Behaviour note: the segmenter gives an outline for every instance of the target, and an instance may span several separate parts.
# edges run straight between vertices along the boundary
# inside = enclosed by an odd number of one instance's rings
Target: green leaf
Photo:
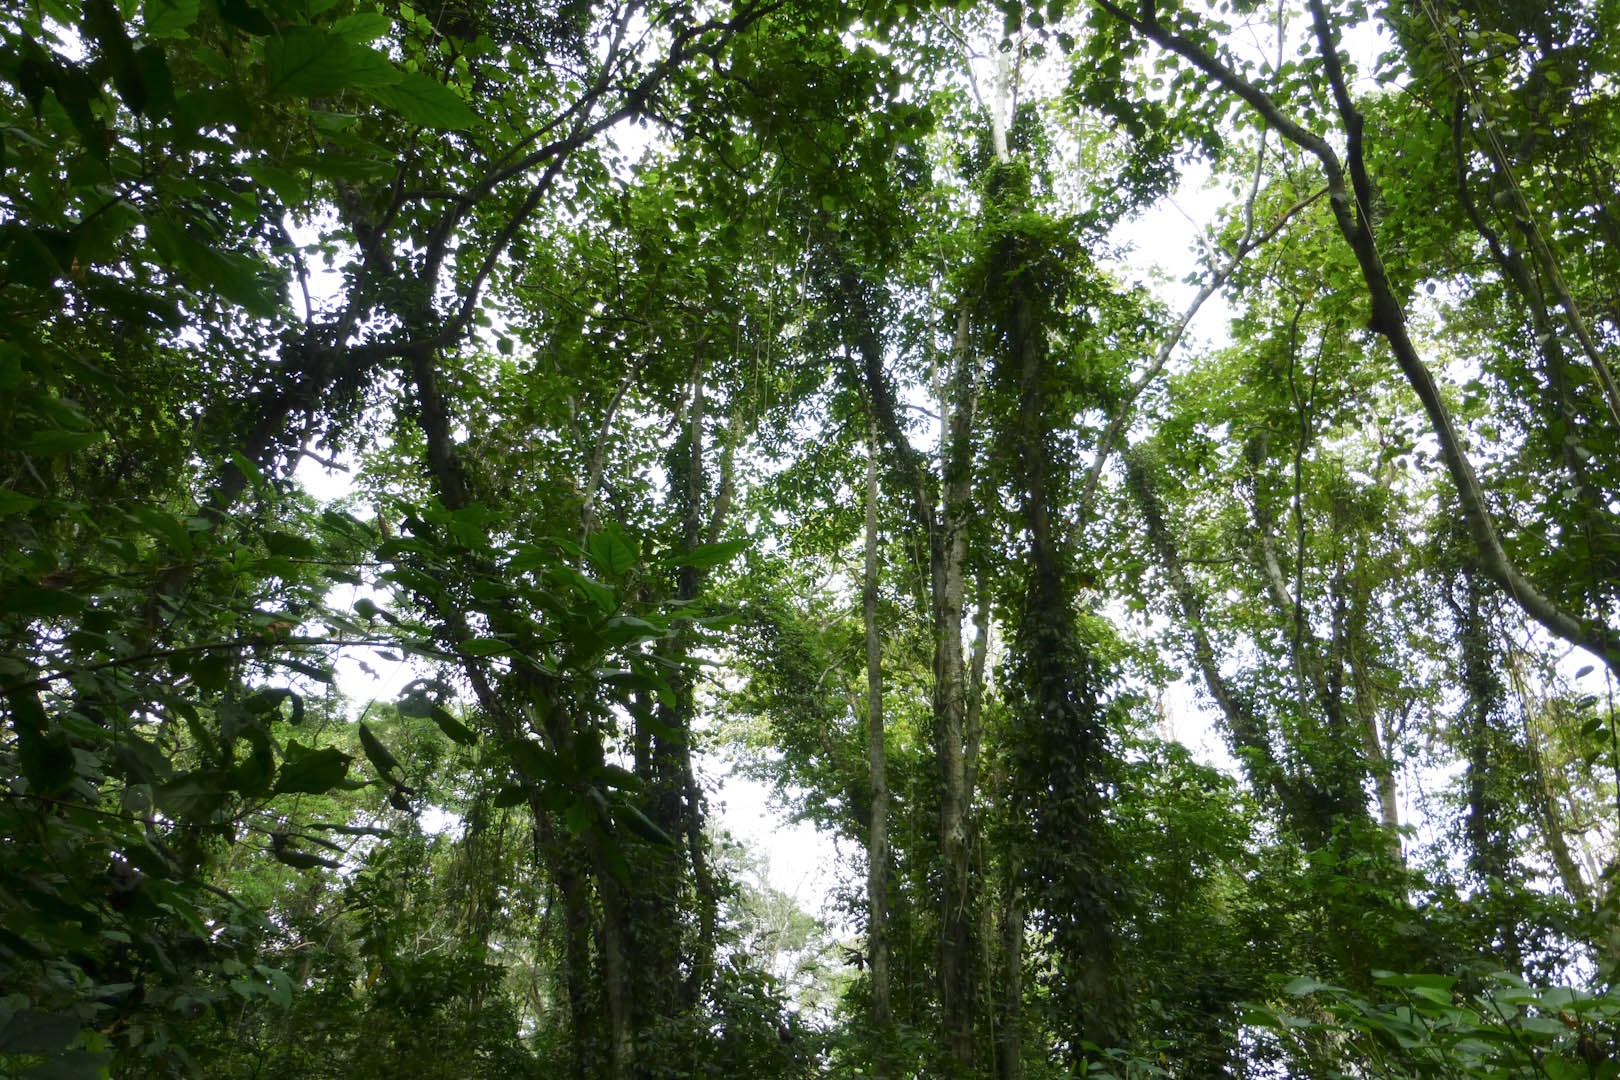
[[[39,500],[27,495],[7,489],[0,489],[0,517],[27,512],[39,504]]]
[[[157,805],[167,813],[190,817],[206,817],[223,804],[232,789],[228,776],[217,770],[205,769],[183,775],[157,789],[155,795]]]
[[[598,612],[605,613],[613,611],[617,604],[617,598],[612,590],[589,578],[572,567],[562,566],[552,568],[551,576],[560,583],[577,590]]]
[[[254,257],[222,251],[196,239],[184,228],[164,219],[156,218],[147,220],[148,237],[159,254],[182,272],[196,288],[213,291],[258,316],[270,316],[279,308],[282,297],[280,283],[272,275],[269,267]]]
[[[72,431],[60,428],[52,428],[38,433],[22,441],[16,448],[21,452],[44,457],[60,457],[85,449],[101,441],[102,433],[95,431]]]
[[[126,106],[137,115],[145,113],[148,91],[138,58],[123,21],[122,14],[114,0],[85,0],[83,26],[97,45],[102,60],[110,67],[114,84]]]
[[[733,560],[736,556],[750,547],[752,542],[749,538],[740,538],[735,540],[701,545],[671,560],[672,565],[706,569],[725,564]]]
[[[639,557],[639,552],[635,544],[625,536],[616,524],[611,524],[606,530],[591,534],[587,542],[587,549],[592,563],[605,577],[616,578],[621,576],[634,566]]]
[[[1325,990],[1337,990],[1338,988],[1314,978],[1306,976],[1299,976],[1292,979],[1282,987],[1282,992],[1294,997],[1304,997]]]
[[[7,613],[28,618],[56,617],[76,614],[85,608],[86,602],[82,596],[65,590],[45,587],[27,586],[16,586],[7,590],[4,606]]]
[[[305,747],[293,739],[289,744],[273,790],[274,794],[295,793],[322,794],[335,788],[345,779],[352,757],[334,748]]]
[[[273,33],[275,28],[268,18],[247,0],[215,0],[215,4],[224,20],[231,25],[250,34],[261,36]]]
[[[272,555],[306,559],[317,557],[320,550],[316,544],[306,537],[278,530],[267,530],[262,534],[267,549]]]
[[[1401,974],[1386,972],[1374,972],[1376,985],[1398,988],[1425,988],[1449,991],[1457,981],[1455,977],[1436,974]]]
[[[144,36],[148,38],[184,38],[189,36],[188,31],[199,15],[199,0],[145,0],[142,9]]]
[[[493,805],[497,808],[508,808],[522,804],[527,801],[527,791],[522,785],[510,784],[502,787],[493,798]]]
[[[466,130],[478,125],[479,118],[466,102],[444,85],[422,74],[412,73],[392,85],[373,85],[366,87],[366,92],[382,105],[396,112],[408,122],[425,127],[446,130]]]
[[[397,67],[384,53],[364,45],[346,43],[347,47],[348,85],[356,88],[365,89],[394,85],[410,78]]]
[[[518,739],[507,742],[506,749],[518,771],[527,779],[543,782],[566,782],[573,774],[558,756],[531,740]]]
[[[436,705],[431,708],[431,717],[444,734],[458,744],[465,746],[476,745],[477,735],[442,707]]]
[[[73,1049],[53,1056],[49,1061],[26,1070],[18,1075],[18,1080],[98,1080],[106,1074],[106,1069],[112,1058],[112,1054],[81,1049]]]
[[[328,97],[350,88],[371,89],[402,81],[405,77],[384,55],[363,45],[354,44],[340,36],[311,27],[294,27],[265,42],[267,90],[272,95],[312,97]]]
[[[253,162],[242,165],[243,172],[259,184],[271,190],[283,204],[290,207],[300,205],[307,196],[309,189],[307,182],[295,171],[261,162]]]
[[[615,813],[615,818],[637,835],[659,846],[670,847],[676,846],[675,842],[666,831],[661,828],[649,818],[638,808],[630,804],[621,804]]]
[[[358,723],[360,744],[368,759],[381,776],[387,778],[393,771],[401,769],[400,763],[381,742],[363,721]]]
[[[136,58],[146,93],[145,111],[148,116],[156,118],[165,118],[172,114],[175,102],[175,91],[166,56],[161,46],[148,44],[137,51]]]
[[[362,44],[373,40],[390,32],[393,27],[393,18],[374,10],[357,12],[339,19],[332,27],[332,32],[351,43]]]
[[[514,648],[507,642],[492,638],[473,638],[462,641],[458,647],[463,654],[471,656],[492,656],[510,654]]]

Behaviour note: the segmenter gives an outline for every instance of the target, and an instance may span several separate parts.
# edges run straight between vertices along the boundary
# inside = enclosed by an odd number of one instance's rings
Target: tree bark
[[[892,1022],[889,978],[888,915],[888,867],[886,751],[881,638],[878,618],[879,596],[879,568],[877,436],[875,421],[869,423],[865,518],[865,554],[863,608],[867,677],[867,730],[869,802],[867,893],[868,907],[868,950],[873,1024],[880,1042],[885,1041]],[[877,1076],[887,1075],[878,1064],[882,1055],[881,1045],[872,1057]]]
[[[959,314],[943,413],[948,419],[940,452],[943,480],[937,509],[928,468],[907,437],[883,365],[883,350],[868,284],[847,267],[838,278],[845,334],[859,360],[859,374],[873,419],[910,488],[913,518],[928,539],[931,628],[933,636],[933,712],[936,762],[941,786],[940,834],[942,875],[938,964],[942,1041],[954,1068],[970,1069],[974,1060],[974,911],[976,900],[970,857],[969,820],[972,793],[967,787],[965,737],[967,697],[962,625],[965,602],[966,527],[971,513],[971,435],[975,421],[979,380],[968,345],[967,311]]]
[[[966,749],[967,683],[962,628],[965,606],[966,528],[970,511],[971,481],[971,429],[975,412],[977,383],[967,336],[968,318],[962,311],[953,348],[953,372],[947,386],[949,419],[948,439],[941,448],[943,477],[941,513],[930,552],[933,586],[934,675],[933,709],[937,731],[936,757],[941,776],[940,831],[943,867],[940,987],[946,1049],[952,1061],[965,1070],[974,1064],[974,928],[976,900],[971,863],[970,820],[972,792],[968,790]]]

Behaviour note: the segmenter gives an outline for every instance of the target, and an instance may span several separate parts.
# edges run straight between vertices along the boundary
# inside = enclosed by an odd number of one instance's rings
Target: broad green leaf
[[[638,808],[627,803],[619,806],[615,812],[615,818],[637,835],[659,846],[674,847],[676,843],[665,830],[661,828],[649,818]]]
[[[232,789],[229,777],[223,773],[215,770],[201,770],[178,777],[156,789],[156,804],[168,813],[183,816],[206,817],[223,804]]]
[[[6,591],[3,609],[9,614],[31,617],[55,617],[75,614],[85,609],[86,601],[84,597],[67,590],[35,586],[13,586]]]
[[[250,34],[261,36],[274,33],[275,27],[264,14],[246,0],[214,0],[215,5],[226,22]]]
[[[149,534],[164,541],[180,553],[190,553],[192,546],[191,534],[174,515],[162,509],[141,504],[136,504],[129,509],[130,516]]]
[[[617,605],[617,598],[612,590],[593,580],[571,567],[562,566],[553,568],[552,577],[559,582],[575,589],[598,611],[602,613],[611,612]]]
[[[159,254],[182,271],[196,288],[213,291],[259,316],[272,315],[280,305],[281,286],[268,266],[251,256],[223,251],[197,240],[183,228],[165,219],[156,218],[147,220],[148,235]]]
[[[300,205],[308,195],[309,185],[297,172],[262,162],[253,162],[243,165],[243,172],[265,187],[270,189],[283,204],[290,207]]]
[[[527,792],[521,785],[511,784],[502,787],[493,798],[493,805],[498,808],[508,808],[522,804],[527,801]]]
[[[145,0],[142,9],[144,36],[148,38],[184,38],[189,36],[188,31],[199,15],[199,0]]]
[[[1304,997],[1324,990],[1333,991],[1339,988],[1309,976],[1299,976],[1292,979],[1282,987],[1283,993],[1296,997]]]
[[[444,85],[420,73],[410,73],[392,85],[378,84],[366,86],[367,93],[381,104],[397,113],[408,122],[425,127],[444,130],[467,130],[479,123],[479,118],[466,102]]]
[[[363,89],[383,87],[401,83],[411,77],[404,73],[382,52],[365,45],[348,43],[347,58],[349,69],[348,85]]]
[[[17,445],[16,449],[24,453],[46,457],[59,457],[85,449],[99,442],[103,437],[100,432],[73,431],[61,428],[52,428],[32,435]]]
[[[346,777],[352,757],[334,748],[319,748],[302,746],[296,739],[289,743],[273,789],[274,794],[293,793],[321,794],[336,788]]]
[[[492,638],[474,638],[465,640],[458,647],[463,654],[471,656],[491,656],[511,654],[513,647],[507,642]]]
[[[740,538],[735,540],[701,545],[670,560],[673,565],[706,569],[728,563],[751,546],[752,541],[747,538]]]
[[[528,779],[543,782],[562,782],[571,778],[572,772],[557,755],[531,740],[519,739],[508,742],[506,748],[519,772]]]
[[[465,746],[476,745],[477,735],[442,707],[436,705],[431,708],[431,717],[444,734],[458,744]]]
[[[8,489],[0,489],[0,517],[8,516],[26,512],[39,504],[39,499]]]
[[[175,102],[175,90],[166,55],[160,45],[146,45],[137,51],[136,60],[146,94],[144,110],[147,116],[155,118],[166,118],[173,113]]]
[[[28,1069],[18,1075],[18,1080],[98,1080],[107,1074],[107,1067],[112,1059],[112,1054],[82,1049],[74,1049],[54,1055],[46,1062]]]
[[[623,534],[615,523],[604,530],[592,534],[587,541],[587,549],[593,565],[604,575],[610,578],[620,577],[634,566],[640,554],[635,544]]]
[[[338,152],[329,152],[320,154],[302,155],[289,159],[289,163],[308,170],[314,176],[333,179],[364,181],[386,180],[394,176],[398,163],[376,157],[368,157]]]
[[[1436,974],[1402,974],[1387,972],[1374,972],[1376,985],[1398,988],[1427,988],[1445,991],[1449,991],[1457,982],[1456,977]]]
[[[291,977],[285,972],[265,964],[254,964],[254,969],[264,978],[267,984],[265,995],[270,1002],[280,1008],[288,1008],[292,1004],[293,986]]]
[[[145,113],[148,94],[140,63],[117,4],[112,0],[85,0],[82,25],[97,46],[102,61],[110,67],[114,84],[125,105],[137,115]]]
[[[348,86],[346,56],[350,44],[342,38],[311,27],[294,27],[265,42],[267,89],[272,94],[315,96],[336,93]]]
[[[78,1017],[70,1012],[50,1013],[25,1009],[14,1014],[0,1031],[0,1053],[18,1054],[27,1053],[48,1053],[65,1049],[78,1034],[82,1026]]]
[[[349,42],[356,44],[361,44],[371,41],[388,33],[392,30],[394,22],[392,18],[378,11],[359,11],[336,21],[332,27],[332,32]]]

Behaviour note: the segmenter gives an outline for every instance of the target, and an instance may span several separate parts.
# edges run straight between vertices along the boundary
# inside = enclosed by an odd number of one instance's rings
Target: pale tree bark
[[[959,314],[943,408],[945,436],[940,453],[944,476],[937,502],[930,468],[908,439],[884,365],[883,347],[869,284],[847,266],[838,281],[845,333],[858,363],[858,373],[872,418],[910,492],[912,518],[928,539],[930,614],[933,641],[933,712],[936,762],[941,784],[940,836],[942,871],[938,965],[942,1041],[948,1058],[960,1067],[971,1067],[975,1053],[973,1032],[974,914],[977,898],[970,857],[971,792],[967,789],[965,733],[967,690],[962,625],[965,602],[966,527],[971,517],[971,435],[975,421],[979,380],[968,345],[967,312]]]
[[[975,983],[973,929],[977,892],[973,878],[970,820],[972,793],[968,788],[966,737],[968,690],[962,627],[965,610],[965,568],[972,479],[971,434],[977,399],[977,378],[968,339],[968,321],[965,309],[959,317],[946,402],[950,425],[946,443],[941,448],[943,478],[941,508],[935,542],[931,545],[932,615],[935,638],[933,704],[938,733],[937,760],[941,775],[940,833],[944,868],[940,984],[946,1048],[952,1060],[967,1068],[975,1061],[974,1026]]]

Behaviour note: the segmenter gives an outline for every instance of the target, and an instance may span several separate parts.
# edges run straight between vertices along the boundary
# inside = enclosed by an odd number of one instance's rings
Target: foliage
[[[1469,980],[1466,990],[1455,976],[1382,974],[1376,981],[1381,990],[1377,999],[1364,998],[1306,977],[1295,978],[1281,989],[1301,1004],[1292,1008],[1268,1007],[1252,1009],[1250,1020],[1282,1045],[1298,1048],[1313,1075],[1399,1077],[1586,1077],[1614,1075],[1616,1068],[1612,1039],[1618,1004],[1611,994],[1593,994],[1566,987],[1531,988],[1515,977],[1499,973]]]
[[[0,1072],[21,1077],[335,1075],[574,1077],[1615,1076],[1618,548],[1616,7],[1611,3],[1448,5],[1119,3],[527,2],[508,7],[360,0],[30,0],[0,18]],[[864,890],[843,878],[826,922],[801,910],[713,828],[707,761],[727,751],[826,834],[870,852]],[[1123,250],[1182,173],[1209,175],[1218,209],[1187,243],[1192,307]],[[335,500],[311,496],[311,465],[348,473]]]

